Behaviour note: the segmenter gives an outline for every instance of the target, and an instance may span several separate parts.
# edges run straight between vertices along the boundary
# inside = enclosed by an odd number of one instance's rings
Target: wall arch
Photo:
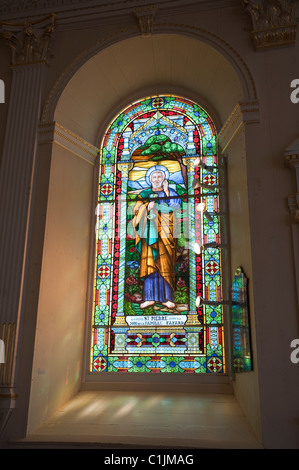
[[[154,95],[174,94],[175,95],[183,96],[191,101],[201,103],[201,105],[212,118],[218,134],[223,126],[219,115],[216,109],[202,96],[200,94],[181,86],[176,86],[158,85],[154,87],[141,87],[128,96],[124,97],[117,105],[118,106],[112,108],[104,120],[99,123],[99,125],[96,139],[97,147],[99,147],[103,138],[104,134],[112,120],[130,103],[138,101],[144,97],[152,95],[154,90]]]
[[[225,122],[237,101],[247,103],[256,101],[257,97],[255,86],[251,73],[243,59],[233,47],[217,35],[200,28],[172,23],[158,23],[155,27],[155,34],[148,38],[141,37],[139,32],[134,27],[128,28],[100,40],[88,49],[79,54],[76,58],[64,71],[56,81],[45,103],[41,120],[43,124],[59,119],[59,107],[64,101],[65,94],[74,91],[79,76],[83,76],[84,70],[88,70],[92,62],[97,61],[102,63],[102,70],[104,70],[108,51],[121,60],[123,51],[127,46],[127,50],[133,50],[135,46],[142,42],[142,46],[146,48],[149,43],[158,44],[159,38],[165,43],[170,37],[179,54],[184,44],[193,42],[201,47],[200,52],[204,52],[204,56],[208,58],[206,73],[207,77],[211,71],[211,64],[216,61],[224,81],[227,88],[232,81],[239,92],[238,96],[231,96],[230,110],[223,111],[222,124]],[[186,69],[192,74],[192,69],[189,64]],[[215,89],[220,88],[220,83],[216,82]],[[188,84],[184,86],[192,90],[193,86]],[[142,66],[144,57],[140,57],[140,65]],[[137,82],[137,88],[141,88],[142,84]],[[161,63],[157,63],[157,67],[161,67]],[[124,95],[128,96],[128,89]],[[206,93],[200,93],[205,97]],[[155,85],[160,82],[156,80]]]

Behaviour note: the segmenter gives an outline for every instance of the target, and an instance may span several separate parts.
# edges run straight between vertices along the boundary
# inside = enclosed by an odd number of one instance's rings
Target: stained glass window
[[[235,372],[244,372],[251,371],[253,367],[252,364],[250,327],[249,312],[248,289],[248,280],[241,267],[238,267],[234,274],[232,285],[232,316],[233,348],[233,366]]]
[[[101,147],[96,215],[95,267],[92,323],[91,372],[205,373],[225,373],[222,291],[221,240],[219,209],[219,177],[215,126],[207,111],[188,99],[171,95],[158,95],[132,103],[113,120],[104,136]]]

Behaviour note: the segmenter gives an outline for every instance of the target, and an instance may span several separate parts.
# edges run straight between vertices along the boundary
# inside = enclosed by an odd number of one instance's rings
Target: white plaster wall
[[[296,111],[292,107],[286,90],[287,80],[283,73],[279,80],[279,60],[275,69],[268,69],[270,80],[264,84],[272,89],[271,95],[264,95],[261,110],[263,120],[258,127],[247,129],[247,174],[249,193],[249,206],[253,271],[254,307],[255,314],[261,411],[264,444],[266,448],[299,448],[299,428],[298,424],[299,408],[298,400],[299,380],[298,365],[291,363],[290,356],[291,351],[290,346],[291,340],[298,337],[298,308],[295,283],[294,257],[291,234],[291,226],[287,203],[287,197],[293,188],[291,171],[284,166],[283,154],[284,149],[298,128],[298,118],[291,115]]]
[[[246,151],[245,132],[245,127],[243,126],[227,148],[228,194],[230,236],[231,278],[231,282],[237,268],[241,266],[249,282],[248,286],[249,290],[249,305],[252,351],[253,371],[242,373],[236,373],[234,377],[234,393],[248,420],[258,438],[262,440],[260,416],[259,390],[258,377],[258,362],[255,328],[255,319],[252,260],[248,196]]]
[[[64,148],[54,144],[53,148],[47,216],[38,311],[29,418],[28,431],[32,431],[60,406],[77,392],[80,385],[84,334],[90,234],[90,217],[92,190],[93,166]]]

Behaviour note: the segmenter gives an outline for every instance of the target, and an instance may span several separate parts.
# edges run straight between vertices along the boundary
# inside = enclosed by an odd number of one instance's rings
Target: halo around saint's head
[[[168,170],[165,166],[161,165],[156,165],[147,170],[145,177],[146,183],[150,186],[151,186],[151,182],[150,179],[153,172],[159,171],[163,173],[164,173],[164,178],[168,180],[170,175]]]

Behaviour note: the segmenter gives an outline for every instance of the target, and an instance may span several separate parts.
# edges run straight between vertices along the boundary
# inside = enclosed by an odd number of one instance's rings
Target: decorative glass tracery
[[[95,273],[92,327],[91,371],[106,372],[150,372],[225,373],[222,298],[221,241],[219,221],[219,177],[215,126],[205,110],[190,100],[172,94],[145,98],[130,105],[112,121],[102,141],[100,158],[95,253]]]

